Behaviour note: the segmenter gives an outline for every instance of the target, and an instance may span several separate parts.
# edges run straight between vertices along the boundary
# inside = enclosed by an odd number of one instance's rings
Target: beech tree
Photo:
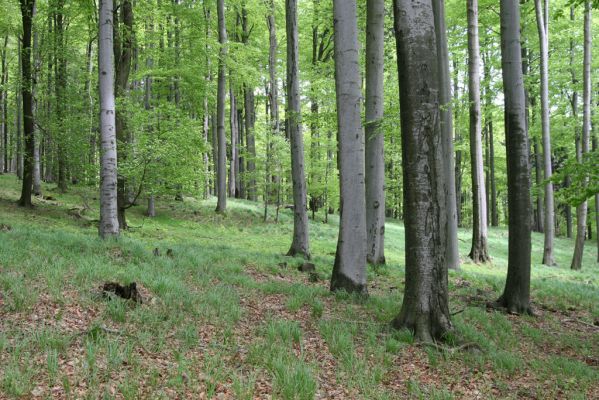
[[[445,227],[447,218],[444,179],[445,175],[443,157],[443,135],[441,131],[438,93],[439,85],[434,16],[431,1],[427,0],[415,3],[409,0],[394,0],[394,18],[397,47],[398,70],[400,93],[400,106],[404,192],[405,260],[406,268],[405,289],[401,311],[393,322],[394,327],[408,329],[414,332],[416,339],[427,342],[442,339],[451,327],[448,303],[448,279],[445,261],[446,232]]]
[[[470,148],[473,208],[472,239],[472,245],[469,257],[476,263],[484,263],[490,260],[488,253],[487,238],[487,208],[482,149],[481,124],[480,79],[480,56],[478,26],[478,0],[467,0],[468,30],[468,81],[470,128]]]
[[[531,233],[530,169],[528,160],[529,144],[525,113],[526,108],[523,82],[520,34],[520,12],[518,0],[502,0],[500,4],[502,73],[505,107],[505,125],[507,160],[509,230],[508,247],[508,269],[506,283],[503,293],[497,301],[498,305],[516,313],[531,313],[530,300]]]
[[[550,131],[548,77],[548,64],[549,60],[548,49],[548,44],[549,0],[543,0],[543,6],[540,0],[535,0],[535,7],[540,50],[540,77],[541,85],[540,89],[543,154],[543,168],[545,184],[544,187],[545,202],[544,207],[544,247],[542,263],[551,266],[555,264],[553,252],[555,230],[554,211],[554,203],[553,184],[551,180],[552,172],[552,159]]]
[[[307,192],[304,168],[304,151],[302,130],[299,85],[299,59],[297,15],[297,0],[286,0],[287,61],[287,94],[286,113],[288,132],[291,148],[293,195],[294,204],[293,211],[294,217],[293,240],[287,255],[293,256],[298,254],[308,259],[310,258],[307,206]]]
[[[227,55],[227,34],[225,20],[224,0],[217,0],[218,38],[220,45],[218,67],[217,109],[216,125],[217,129],[217,145],[218,151],[216,171],[217,171],[217,193],[218,199],[216,212],[222,213],[226,211],[227,194],[226,175],[226,148],[225,125],[225,110],[226,82],[225,59]]]
[[[449,69],[449,61],[445,15],[445,0],[432,0],[435,23],[439,84],[439,101],[441,109],[441,126],[443,138],[445,168],[446,202],[447,221],[446,234],[446,250],[445,254],[447,267],[451,269],[459,269],[460,260],[459,255],[457,230],[458,224],[456,187],[453,137],[454,133],[451,91],[451,81]]]
[[[367,0],[366,40],[366,93],[365,110],[366,124],[365,129],[366,135],[365,148],[366,172],[365,176],[366,194],[367,251],[367,259],[370,264],[384,264],[385,198],[384,188],[385,182],[384,143],[384,134],[381,128],[384,106],[384,89],[383,85],[384,75],[384,0]]]
[[[366,277],[366,231],[364,170],[365,166],[364,141],[361,119],[361,94],[356,0],[333,0],[335,79],[337,114],[340,199],[340,212],[339,233],[330,287],[333,291],[341,289],[351,292],[367,294]]]
[[[113,28],[113,0],[100,0],[99,8],[98,55],[100,122],[101,152],[100,163],[100,212],[99,235],[103,238],[119,235],[119,230],[117,195],[117,149],[116,149],[114,75]]]
[[[34,126],[32,100],[32,79],[31,56],[32,28],[32,21],[33,17],[35,0],[20,0],[23,32],[22,40],[22,44],[19,56],[21,61],[21,96],[23,113],[24,143],[25,152],[24,157],[24,166],[21,196],[19,200],[19,205],[23,207],[32,207],[32,197],[34,150]]]
[[[589,142],[591,127],[591,66],[592,46],[591,15],[591,4],[590,0],[584,0],[584,38],[583,81],[583,122],[580,149],[577,153],[578,162],[581,163],[584,157],[589,151]],[[588,206],[586,199],[576,207],[577,221],[577,225],[574,252],[571,265],[571,269],[579,271],[582,267],[582,259],[587,226],[586,222],[587,218]]]

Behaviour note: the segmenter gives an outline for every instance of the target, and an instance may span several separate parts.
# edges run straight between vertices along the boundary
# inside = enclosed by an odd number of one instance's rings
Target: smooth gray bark
[[[457,230],[458,225],[456,187],[454,170],[453,117],[451,102],[451,80],[449,70],[449,62],[444,0],[433,0],[432,4],[435,21],[439,84],[439,100],[441,111],[441,128],[443,137],[445,172],[447,224],[446,231],[446,249],[445,260],[449,269],[458,270],[460,265]]]
[[[416,2],[409,0],[394,0],[394,12],[400,94],[403,178],[404,190],[405,261],[406,265],[405,293],[401,310],[393,322],[394,327],[412,330],[417,340],[428,342],[442,339],[451,328],[448,300],[448,278],[445,258],[447,221],[444,161],[443,136],[440,121],[440,108],[438,99],[439,83],[434,19],[431,0]]]
[[[530,298],[531,234],[530,168],[529,163],[529,143],[525,113],[526,109],[523,78],[520,33],[520,12],[518,0],[502,0],[500,6],[502,72],[504,93],[505,111],[506,149],[508,180],[508,227],[509,231],[508,248],[508,270],[504,292],[497,301],[498,305],[516,313],[531,313]]]
[[[119,229],[117,199],[117,152],[116,148],[114,74],[113,62],[114,58],[113,47],[113,0],[100,0],[99,9],[98,61],[99,81],[100,129],[101,144],[100,169],[100,212],[99,235],[103,238],[119,235]]]
[[[217,194],[218,198],[216,212],[222,213],[226,211],[227,194],[226,179],[226,148],[225,125],[225,108],[226,86],[226,76],[225,59],[227,55],[227,36],[224,9],[224,0],[217,0],[218,28],[218,37],[220,45],[218,69],[217,106],[217,122],[216,120],[218,149],[217,154]]]
[[[553,184],[551,180],[552,173],[551,144],[550,130],[548,80],[548,24],[547,15],[544,10],[541,0],[535,0],[535,7],[540,49],[540,82],[541,112],[543,155],[543,168],[545,184],[544,191],[545,198],[544,217],[544,247],[542,263],[551,266],[555,265],[555,261],[553,253],[555,231],[554,210],[554,201]],[[544,0],[545,6],[548,5],[549,0]]]
[[[287,63],[287,105],[286,113],[288,132],[291,148],[292,179],[294,207],[293,211],[294,219],[293,240],[287,255],[292,256],[301,255],[305,258],[310,259],[309,237],[307,207],[307,191],[304,167],[304,151],[301,121],[301,112],[299,82],[299,46],[297,16],[297,0],[286,0]]]
[[[470,146],[472,193],[473,204],[472,211],[473,224],[472,233],[472,244],[469,256],[475,263],[484,263],[489,261],[487,241],[487,207],[482,148],[481,123],[480,80],[480,55],[478,25],[478,0],[467,0],[468,32],[468,81],[469,97],[470,133]]]
[[[333,291],[342,289],[367,295],[366,274],[366,229],[364,176],[365,172],[364,135],[361,119],[361,106],[362,102],[356,0],[333,0],[335,76],[339,154],[338,158],[340,186],[340,219],[338,240],[330,287]]]
[[[592,55],[591,6],[590,0],[585,0],[584,29],[584,45],[583,68],[583,121],[581,143],[581,149],[579,162],[582,162],[583,157],[589,150],[589,141],[591,129],[591,59]],[[586,232],[588,205],[586,200],[576,208],[577,220],[577,225],[574,252],[571,265],[571,270],[580,270],[582,267],[583,252]]]
[[[385,217],[385,175],[384,152],[384,134],[381,128],[384,108],[384,0],[367,0],[366,42],[366,93],[365,110],[366,124],[365,128],[366,138],[365,149],[366,168],[365,172],[366,198],[367,250],[367,261],[372,264],[385,264],[384,247]]]

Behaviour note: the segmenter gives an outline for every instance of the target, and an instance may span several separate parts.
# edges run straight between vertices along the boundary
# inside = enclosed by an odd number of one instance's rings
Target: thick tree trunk
[[[309,237],[307,207],[307,191],[304,167],[304,151],[301,121],[301,113],[299,83],[299,52],[297,16],[297,0],[286,0],[287,63],[287,92],[286,113],[288,132],[291,148],[292,179],[294,207],[294,226],[292,243],[287,255],[292,256],[301,255],[305,258],[310,259]]]
[[[335,74],[339,154],[340,198],[340,219],[338,240],[330,287],[333,291],[342,289],[367,295],[366,274],[366,229],[364,172],[365,174],[364,136],[361,120],[361,84],[359,62],[359,48],[357,26],[357,11],[356,0],[333,0],[334,32]]]
[[[482,149],[481,126],[480,85],[480,74],[479,70],[480,58],[478,27],[478,0],[467,0],[468,26],[468,46],[469,60],[468,64],[469,76],[468,84],[469,90],[470,138],[471,172],[472,181],[473,215],[473,222],[472,245],[469,257],[476,263],[484,263],[490,260],[487,245],[487,208]]]
[[[545,185],[544,189],[545,201],[544,225],[545,229],[543,258],[542,263],[551,266],[555,265],[553,252],[555,231],[554,210],[554,202],[553,185],[550,179],[552,175],[551,144],[550,135],[549,105],[548,82],[548,24],[547,15],[544,15],[543,8],[540,0],[535,0],[535,6],[540,48],[540,71],[541,85],[540,89],[541,99],[541,112],[542,132],[544,175]],[[546,6],[550,0],[544,0]]]
[[[491,225],[495,227],[499,226],[498,212],[497,203],[497,194],[495,172],[495,161],[494,138],[493,122],[491,119],[488,123],[489,147],[489,161],[490,175],[491,205]]]
[[[103,238],[119,235],[119,229],[117,195],[117,164],[115,108],[113,54],[113,0],[100,0],[99,13],[98,60],[99,82],[101,155],[100,160],[101,164],[100,175],[100,212],[99,235]]]
[[[218,198],[216,212],[222,213],[226,211],[227,194],[226,187],[226,148],[225,125],[225,108],[226,86],[226,76],[225,59],[227,55],[227,37],[224,6],[224,0],[217,0],[218,28],[218,35],[220,46],[219,54],[218,71],[217,106],[217,119],[216,123],[217,129],[218,154],[217,167],[217,194]]]
[[[402,133],[402,157],[404,192],[404,213],[406,260],[406,275],[405,292],[401,311],[392,324],[397,328],[407,328],[413,331],[417,340],[428,342],[443,338],[451,326],[448,303],[448,287],[447,266],[445,262],[446,231],[445,226],[447,222],[444,161],[443,136],[440,123],[440,109],[437,95],[439,88],[435,41],[435,27],[431,0],[414,3],[409,0],[394,0],[394,11],[400,93],[400,102]]]
[[[585,0],[584,29],[584,46],[583,69],[583,122],[581,142],[581,150],[579,160],[581,163],[584,156],[589,150],[589,140],[591,128],[591,58],[592,54],[591,9],[591,4],[590,0]],[[574,252],[571,265],[571,270],[580,270],[582,266],[583,252],[586,233],[586,224],[588,208],[586,200],[577,206],[577,227]]]
[[[366,100],[365,104],[366,112],[366,142],[365,146],[366,172],[365,178],[366,190],[367,257],[367,261],[372,264],[385,264],[384,247],[385,217],[385,190],[384,134],[381,128],[384,106],[384,17],[385,13],[384,0],[367,0],[366,50]]]
[[[152,218],[156,216],[155,205],[155,197],[154,195],[150,195],[149,197],[148,195],[148,199],[146,215],[147,216],[151,218]]]
[[[21,80],[15,80],[15,110],[16,108],[15,116],[16,138],[15,142],[16,146],[15,150],[16,168],[16,174],[18,179],[22,180],[23,178],[24,161],[23,154],[24,150],[23,147],[23,130],[22,126],[23,116],[23,101]],[[17,44],[18,62],[17,74],[21,77],[23,73],[22,64],[22,48],[20,40]]]
[[[435,26],[439,81],[439,101],[441,109],[441,128],[443,136],[443,144],[445,167],[446,203],[447,216],[446,239],[446,251],[445,256],[448,269],[458,270],[460,261],[459,256],[457,229],[458,224],[456,200],[454,166],[453,125],[453,117],[451,103],[451,80],[449,72],[449,63],[445,14],[444,0],[433,0],[432,4],[435,21]]]
[[[34,149],[34,125],[32,103],[32,88],[33,84],[32,79],[31,60],[32,22],[34,7],[34,0],[20,0],[23,32],[22,41],[22,45],[20,54],[21,64],[21,92],[23,112],[24,140],[24,165],[22,189],[19,205],[25,207],[32,207],[31,197],[32,195],[33,171]]]
[[[506,151],[507,162],[509,231],[508,248],[508,272],[504,292],[496,303],[512,312],[531,313],[530,298],[531,234],[530,170],[528,157],[529,147],[525,113],[525,99],[522,68],[522,60],[520,38],[520,13],[518,0],[502,0],[500,4],[501,38],[502,70],[505,105]]]

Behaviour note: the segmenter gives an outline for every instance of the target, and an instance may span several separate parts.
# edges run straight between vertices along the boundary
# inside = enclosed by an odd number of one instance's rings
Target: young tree
[[[115,121],[114,69],[113,64],[114,57],[113,48],[113,0],[100,0],[99,11],[98,58],[99,84],[100,116],[101,152],[100,187],[100,212],[99,235],[103,238],[119,235],[119,228],[117,200],[117,159]]]
[[[470,149],[471,161],[472,195],[473,200],[472,213],[473,222],[472,245],[469,257],[476,263],[484,263],[490,260],[487,245],[487,208],[482,149],[481,124],[480,81],[480,56],[478,26],[478,0],[467,0],[468,32],[468,78],[469,100],[470,130]]]
[[[367,256],[367,261],[372,264],[384,264],[385,198],[384,188],[385,182],[384,147],[384,135],[380,125],[383,117],[384,103],[384,89],[383,85],[384,75],[384,0],[367,0],[366,46],[366,100],[365,104],[366,112],[366,141],[365,145],[366,171],[365,179],[366,189]]]
[[[361,121],[361,85],[359,61],[359,48],[357,26],[357,11],[356,0],[333,0],[335,76],[338,136],[338,158],[340,182],[340,213],[339,232],[335,259],[330,286],[331,290],[345,289],[346,291],[367,294],[366,275],[366,229],[364,167],[364,139]]]
[[[440,111],[438,99],[439,83],[434,19],[431,0],[416,2],[408,0],[394,0],[394,14],[399,78],[402,142],[402,157],[404,192],[404,213],[406,260],[405,292],[401,311],[392,324],[397,328],[407,328],[413,331],[417,340],[428,342],[442,338],[451,327],[448,303],[448,280],[445,259],[446,232],[445,225],[447,221],[443,143],[440,121]]]
[[[308,259],[310,258],[307,205],[307,192],[304,168],[304,157],[303,138],[301,126],[301,114],[299,84],[299,54],[297,12],[297,0],[286,0],[286,22],[287,44],[287,91],[286,114],[288,131],[291,147],[292,174],[294,209],[294,220],[293,241],[287,255],[293,256],[298,254]]]
[[[583,122],[579,162],[582,162],[583,157],[589,150],[589,140],[591,128],[591,51],[592,47],[591,16],[591,4],[590,0],[585,0],[584,5],[585,9],[584,20],[584,45],[583,68]],[[586,200],[577,206],[576,212],[577,216],[577,226],[574,253],[571,265],[571,270],[580,270],[582,266],[583,251],[586,232],[586,225],[588,208]]]
[[[21,62],[21,93],[23,112],[24,142],[25,152],[23,178],[21,196],[18,204],[23,207],[32,207],[32,203],[31,199],[32,195],[34,151],[34,128],[32,98],[32,86],[31,55],[32,27],[34,7],[35,0],[20,0],[23,33],[21,51],[19,55]]]
[[[504,291],[496,304],[507,309],[511,312],[522,313],[531,313],[530,302],[531,231],[531,208],[530,187],[529,144],[525,113],[525,104],[520,37],[520,13],[518,0],[502,0],[500,4],[502,69],[505,106],[505,121],[507,162],[509,231],[508,248],[508,272]]]
[[[226,82],[225,59],[227,55],[227,37],[224,4],[224,0],[217,0],[218,32],[218,37],[220,45],[218,68],[217,108],[217,122],[218,162],[216,167],[217,173],[217,194],[218,198],[216,212],[222,213],[226,211],[227,192],[226,181],[226,148],[225,125],[225,110]]]
[[[439,101],[441,108],[441,126],[443,138],[445,168],[446,202],[447,217],[445,261],[449,269],[459,269],[459,253],[457,232],[458,220],[454,159],[453,133],[453,116],[451,102],[451,80],[449,70],[448,50],[444,0],[433,0],[432,3],[435,22],[439,84]]]
[[[540,77],[541,85],[540,89],[541,101],[541,116],[542,132],[543,154],[543,167],[545,183],[544,192],[545,196],[544,231],[544,250],[542,263],[550,266],[555,265],[553,251],[555,230],[554,211],[554,202],[553,185],[551,180],[552,172],[552,160],[550,130],[548,84],[549,84],[548,57],[548,6],[549,0],[543,0],[544,8],[539,0],[535,0],[535,7],[540,49]]]

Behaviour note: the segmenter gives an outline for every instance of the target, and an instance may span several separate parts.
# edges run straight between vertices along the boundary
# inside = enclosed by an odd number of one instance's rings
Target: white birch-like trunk
[[[99,79],[100,125],[101,144],[100,199],[100,214],[99,233],[102,238],[119,235],[119,230],[117,200],[117,159],[115,117],[114,73],[113,32],[113,0],[100,0],[99,11],[98,61]]]

